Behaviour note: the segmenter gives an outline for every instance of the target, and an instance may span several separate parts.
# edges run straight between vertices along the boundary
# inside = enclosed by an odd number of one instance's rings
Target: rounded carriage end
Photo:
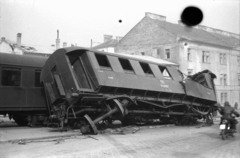
[[[94,123],[90,117],[86,114],[84,117],[87,121],[91,129],[91,132],[94,134],[98,134],[98,131]],[[84,129],[83,128],[83,130],[84,130]],[[84,133],[83,132],[83,134],[84,134]]]

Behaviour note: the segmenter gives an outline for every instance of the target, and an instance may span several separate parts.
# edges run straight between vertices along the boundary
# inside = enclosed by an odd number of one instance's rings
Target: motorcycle
[[[221,124],[220,125],[221,134],[219,135],[221,135],[223,140],[224,140],[229,136],[234,137],[234,132],[231,128],[231,126],[229,120],[225,119],[223,119]]]

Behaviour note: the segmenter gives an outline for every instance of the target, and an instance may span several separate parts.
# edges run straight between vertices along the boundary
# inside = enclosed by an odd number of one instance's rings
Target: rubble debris
[[[76,137],[82,136],[84,136],[80,133],[76,134],[72,134],[57,136],[52,136],[37,138],[22,139],[16,140],[6,141],[9,143],[15,144],[15,143],[19,144],[24,145],[28,143],[43,142],[56,142],[56,144],[60,144],[58,143],[62,142],[67,139],[79,139]],[[85,136],[80,139],[85,139],[89,137],[85,137]]]
[[[87,137],[97,140],[99,139],[96,138],[88,135]]]
[[[124,127],[115,128],[114,130],[114,128],[112,129],[108,128],[104,130],[101,131],[101,133],[105,133],[116,134],[120,134],[124,135],[128,133],[132,133],[133,134],[142,129],[139,128],[141,127],[133,126],[128,126]]]

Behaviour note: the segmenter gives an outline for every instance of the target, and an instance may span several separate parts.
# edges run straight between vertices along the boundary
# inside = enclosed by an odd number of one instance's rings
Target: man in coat
[[[240,116],[238,112],[232,107],[231,106],[228,101],[225,101],[224,103],[224,107],[220,106],[220,104],[218,104],[219,109],[219,113],[222,115],[220,124],[221,124],[223,119],[225,119],[229,120],[231,126],[234,132],[236,132],[236,124],[239,122],[234,118],[233,118],[232,114],[233,114],[238,117]]]

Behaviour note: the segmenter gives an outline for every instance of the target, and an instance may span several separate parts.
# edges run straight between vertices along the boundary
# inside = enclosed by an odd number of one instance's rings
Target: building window
[[[220,53],[219,56],[220,54],[219,58],[220,56],[219,61],[220,59],[220,64],[225,65],[227,64],[226,55],[225,53]]]
[[[97,60],[100,67],[106,69],[111,69],[111,67],[109,61],[108,62],[107,56],[98,54],[95,54]]]
[[[220,85],[223,85],[223,77],[221,73],[220,76]]]
[[[221,95],[221,103],[225,103],[223,102],[227,101],[227,92],[222,92]]]
[[[227,64],[226,55],[227,54],[223,54],[223,64],[227,65],[225,64]]]
[[[191,50],[192,49],[188,48],[188,52],[187,57],[188,61],[192,61],[191,55],[192,57]]]
[[[205,63],[210,63],[210,55],[208,51],[203,51],[202,56],[202,62]]]
[[[124,59],[119,58],[119,61],[123,69],[126,73],[134,73],[134,71],[129,61],[130,60]]]
[[[224,93],[221,93],[221,103],[225,102],[224,101]]]
[[[223,74],[223,81],[224,85],[227,85],[227,75],[225,74]]]
[[[40,83],[40,78],[41,70],[37,70],[39,69],[35,70],[35,87],[43,87],[43,84]]]
[[[239,67],[240,65],[240,56],[237,56],[237,63]]]
[[[193,70],[191,69],[189,69],[187,70],[188,76],[191,75],[192,75]]]
[[[21,69],[11,68],[3,68],[2,71],[1,85],[4,86],[20,86],[21,82]]]
[[[166,59],[170,59],[170,49],[165,49],[165,53]]]
[[[147,63],[141,63],[140,61],[140,64],[144,72],[147,76],[153,76],[153,73],[151,69]]]
[[[240,74],[238,74],[238,86],[240,86]]]
[[[227,85],[227,75],[225,74],[220,74],[220,85]]]
[[[223,54],[222,53],[218,54],[220,55],[220,59],[218,60],[220,60],[220,64],[223,64]]]
[[[227,98],[227,93],[224,93],[224,97],[225,101],[229,100]]]

